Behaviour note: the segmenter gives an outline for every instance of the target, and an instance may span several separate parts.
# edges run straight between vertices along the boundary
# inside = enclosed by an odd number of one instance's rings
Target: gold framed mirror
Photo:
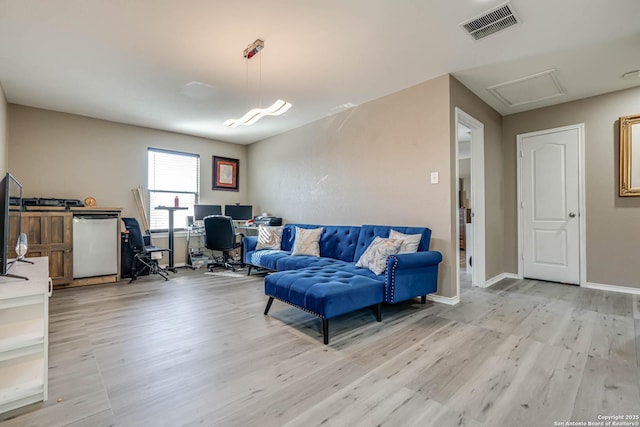
[[[619,196],[640,196],[640,115],[620,116],[619,125]]]

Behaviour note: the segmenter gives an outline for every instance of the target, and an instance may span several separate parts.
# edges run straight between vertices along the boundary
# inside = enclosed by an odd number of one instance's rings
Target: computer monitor
[[[194,221],[202,221],[206,216],[215,215],[222,215],[222,209],[221,205],[200,205],[196,204],[194,207]]]
[[[247,220],[252,219],[252,205],[225,205],[225,215],[230,217],[234,220]]]

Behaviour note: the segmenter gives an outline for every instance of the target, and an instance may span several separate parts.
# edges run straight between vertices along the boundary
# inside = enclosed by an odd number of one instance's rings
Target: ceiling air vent
[[[520,23],[510,3],[507,2],[492,9],[472,19],[459,25],[475,40],[478,40]]]

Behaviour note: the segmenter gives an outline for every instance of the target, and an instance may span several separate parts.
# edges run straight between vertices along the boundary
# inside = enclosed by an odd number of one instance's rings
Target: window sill
[[[152,238],[167,238],[169,234],[168,231],[151,231],[150,233]],[[174,231],[174,237],[184,236],[185,238],[187,235],[187,230],[183,229],[178,230]]]

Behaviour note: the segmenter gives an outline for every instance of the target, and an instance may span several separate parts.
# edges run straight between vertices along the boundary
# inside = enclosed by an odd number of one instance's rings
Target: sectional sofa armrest
[[[424,251],[416,253],[392,255],[388,257],[385,278],[385,302],[393,303],[436,292],[437,286],[438,267],[442,259],[442,253],[435,251]]]
[[[441,262],[443,258],[441,253],[437,251],[422,251],[414,253],[392,255],[387,259],[388,266],[393,263],[397,263],[396,268],[403,269],[419,268],[433,265],[437,265]]]
[[[257,236],[245,236],[243,239],[243,246],[244,252],[245,254],[251,251],[254,251],[257,245]]]

